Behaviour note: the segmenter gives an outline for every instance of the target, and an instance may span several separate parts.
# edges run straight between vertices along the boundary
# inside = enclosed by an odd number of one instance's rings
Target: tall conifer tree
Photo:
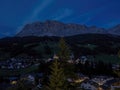
[[[65,84],[65,80],[66,80],[64,76],[64,72],[62,68],[61,69],[60,64],[56,58],[53,62],[53,63],[50,68],[51,68],[51,73],[48,86],[47,89],[48,90],[66,90],[66,88],[64,84]]]
[[[68,46],[67,45],[67,44],[63,38],[61,38],[60,40],[59,49],[60,47],[59,54],[59,58],[62,62],[66,63],[70,58],[70,51]]]

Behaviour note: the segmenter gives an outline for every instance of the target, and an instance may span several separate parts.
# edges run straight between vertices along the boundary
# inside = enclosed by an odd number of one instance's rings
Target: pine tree
[[[70,58],[70,51],[66,43],[62,37],[60,40],[59,49],[60,47],[59,54],[59,58],[62,62],[66,63]]]
[[[65,87],[64,83],[65,85],[65,78],[63,69],[60,67],[60,64],[57,59],[55,60],[54,61],[51,67],[50,66],[51,69],[51,73],[48,86],[47,85],[47,90],[66,90]]]
[[[63,38],[61,38],[59,44],[60,42],[59,46],[60,50],[59,51],[59,55],[58,53],[61,65],[62,68],[63,66],[64,73],[66,78],[74,78],[75,80],[76,76],[75,72],[75,68],[74,64],[72,64],[68,63],[68,60],[70,60],[70,52],[71,54],[69,46],[67,44]],[[65,83],[68,88],[69,88],[70,83],[67,82]]]

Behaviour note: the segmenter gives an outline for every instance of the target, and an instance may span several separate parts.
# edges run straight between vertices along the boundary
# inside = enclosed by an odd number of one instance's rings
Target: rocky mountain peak
[[[44,22],[36,22],[29,24],[25,25],[21,31],[16,35],[20,37],[29,36],[70,36],[80,34],[90,34],[88,33],[95,34],[108,34],[115,33],[116,31],[120,33],[120,25],[119,25],[115,27],[111,30],[112,29],[108,30],[107,30],[103,28],[99,28],[95,26],[93,26],[89,27],[85,25],[73,24],[66,24],[61,22],[48,20]]]
[[[116,25],[115,27],[111,28],[108,30],[110,34],[111,33],[116,35],[120,35],[120,24]]]

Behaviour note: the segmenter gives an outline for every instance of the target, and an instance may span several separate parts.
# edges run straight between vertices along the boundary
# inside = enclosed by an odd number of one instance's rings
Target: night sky
[[[27,23],[35,22],[36,21],[55,20],[62,21],[60,22],[70,23],[85,24],[89,26],[93,26],[108,28],[112,27],[118,24],[120,24],[120,0],[0,0],[0,36],[11,36],[20,31],[23,25],[24,25]]]

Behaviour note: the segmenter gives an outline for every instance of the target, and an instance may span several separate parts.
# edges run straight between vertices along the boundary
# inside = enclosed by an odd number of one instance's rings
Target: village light
[[[11,84],[13,85],[17,84],[17,81],[12,81]]]
[[[103,90],[100,86],[98,89],[99,90]]]
[[[55,54],[54,53],[53,59],[59,59],[59,57]]]

